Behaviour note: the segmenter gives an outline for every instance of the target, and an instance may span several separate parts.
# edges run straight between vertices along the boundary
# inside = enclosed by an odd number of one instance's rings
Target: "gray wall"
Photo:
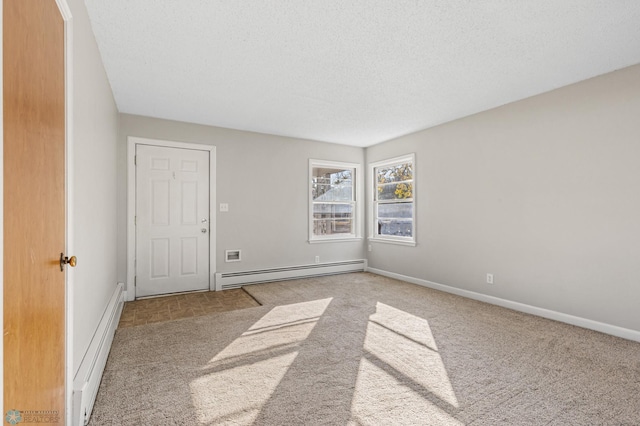
[[[121,114],[118,141],[118,280],[126,281],[126,168],[127,136],[133,136],[216,145],[217,149],[217,202],[230,203],[230,213],[218,213],[217,252],[218,272],[312,263],[317,254],[323,262],[368,257],[371,267],[640,331],[640,317],[636,312],[640,299],[640,190],[640,122],[640,66],[635,66],[362,150],[357,148]],[[416,152],[417,174],[417,247],[372,243],[373,252],[367,253],[359,242],[307,244],[307,170],[309,158],[358,162],[375,161],[412,152]],[[224,263],[224,249],[243,249],[242,263]],[[485,284],[486,273],[495,274],[495,285]]]
[[[373,243],[368,263],[371,267],[640,331],[640,66],[635,66],[374,146],[366,149],[367,162],[371,162],[411,152],[416,152],[417,176],[417,248]],[[486,284],[486,273],[494,273],[495,285]]]
[[[364,163],[364,151],[360,148],[247,132],[125,114],[121,114],[118,141],[118,280],[126,281],[127,246],[126,241],[127,213],[127,137],[129,136],[212,145],[216,146],[217,160],[217,204],[229,203],[229,212],[217,212],[217,272],[223,272],[314,263],[315,256],[320,256],[320,262],[360,259],[364,257],[363,242],[341,242],[314,244],[308,244],[308,158]],[[228,249],[242,249],[242,262],[224,263],[224,251]]]
[[[74,375],[84,356],[116,285],[116,147],[118,113],[89,21],[84,2],[80,0],[68,0],[73,18],[73,91],[74,138],[73,161],[69,167],[74,176],[71,185],[74,198],[72,210],[73,218],[73,255],[78,256],[78,266],[71,272],[73,279],[73,369]]]

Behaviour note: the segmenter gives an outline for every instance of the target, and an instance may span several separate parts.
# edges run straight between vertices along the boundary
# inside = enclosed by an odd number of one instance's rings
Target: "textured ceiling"
[[[547,91],[640,62],[640,0],[458,0],[274,0],[254,1],[218,0],[85,0],[119,112],[360,146],[367,146]]]

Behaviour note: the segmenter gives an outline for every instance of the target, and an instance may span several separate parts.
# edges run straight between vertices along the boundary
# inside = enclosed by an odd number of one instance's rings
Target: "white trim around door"
[[[65,214],[65,253],[70,254],[75,253],[74,240],[74,217],[73,213],[74,197],[74,173],[73,160],[74,144],[73,131],[74,127],[73,112],[74,104],[73,99],[73,17],[67,0],[55,0],[64,22],[64,36],[65,100]],[[74,374],[73,367],[74,363],[73,356],[74,351],[73,326],[74,311],[73,307],[74,268],[66,268],[65,275],[65,400],[65,418],[67,423],[71,423],[73,410],[73,384]]]
[[[136,246],[136,227],[135,223],[136,191],[135,159],[136,145],[147,145],[197,150],[209,152],[210,172],[209,176],[210,184],[209,208],[210,214],[210,232],[209,287],[211,291],[215,290],[216,252],[216,147],[210,145],[159,140],[128,136],[127,141],[127,180],[128,184],[127,211],[127,267],[126,300],[131,301],[135,299],[135,289],[134,285],[136,268],[135,262]]]

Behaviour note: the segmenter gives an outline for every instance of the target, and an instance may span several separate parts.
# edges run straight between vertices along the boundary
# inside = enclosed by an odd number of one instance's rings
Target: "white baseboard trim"
[[[88,423],[98,390],[116,329],[123,309],[125,292],[123,283],[118,283],[104,313],[81,363],[73,382],[73,426],[82,426]]]
[[[588,319],[517,302],[488,295],[437,283],[426,280],[403,275],[375,268],[367,267],[366,271],[371,273],[388,277],[453,294],[499,306],[522,312],[600,332],[634,341],[640,342],[640,331],[625,328]]]

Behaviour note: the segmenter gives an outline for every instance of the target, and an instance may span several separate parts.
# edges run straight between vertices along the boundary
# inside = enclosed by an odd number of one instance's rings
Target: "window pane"
[[[378,224],[378,235],[386,235],[395,236],[412,237],[413,222],[412,219],[397,219],[389,220],[379,219]]]
[[[332,204],[314,203],[313,208],[313,231],[314,235],[349,234],[353,234],[353,214],[354,206],[351,204]]]
[[[413,182],[404,182],[402,183],[380,184],[377,185],[377,200],[386,200],[413,199]]]
[[[314,218],[325,217],[339,218],[342,217],[351,217],[353,210],[353,206],[352,204],[314,203],[313,208]]]
[[[337,220],[329,219],[320,219],[318,220],[314,219],[314,235],[321,235],[344,234],[352,234],[352,219],[341,219]]]
[[[378,235],[388,235],[412,237],[413,227],[413,203],[390,203],[388,204],[378,204],[378,222],[377,231]]]
[[[324,168],[314,167],[312,170],[312,197],[314,201],[353,201],[353,169]]]
[[[377,183],[380,184],[395,182],[400,182],[414,179],[413,178],[413,166],[411,162],[399,164],[388,166],[380,167],[376,168]]]
[[[378,204],[378,218],[411,218],[413,215],[413,203],[390,203],[386,204]]]

